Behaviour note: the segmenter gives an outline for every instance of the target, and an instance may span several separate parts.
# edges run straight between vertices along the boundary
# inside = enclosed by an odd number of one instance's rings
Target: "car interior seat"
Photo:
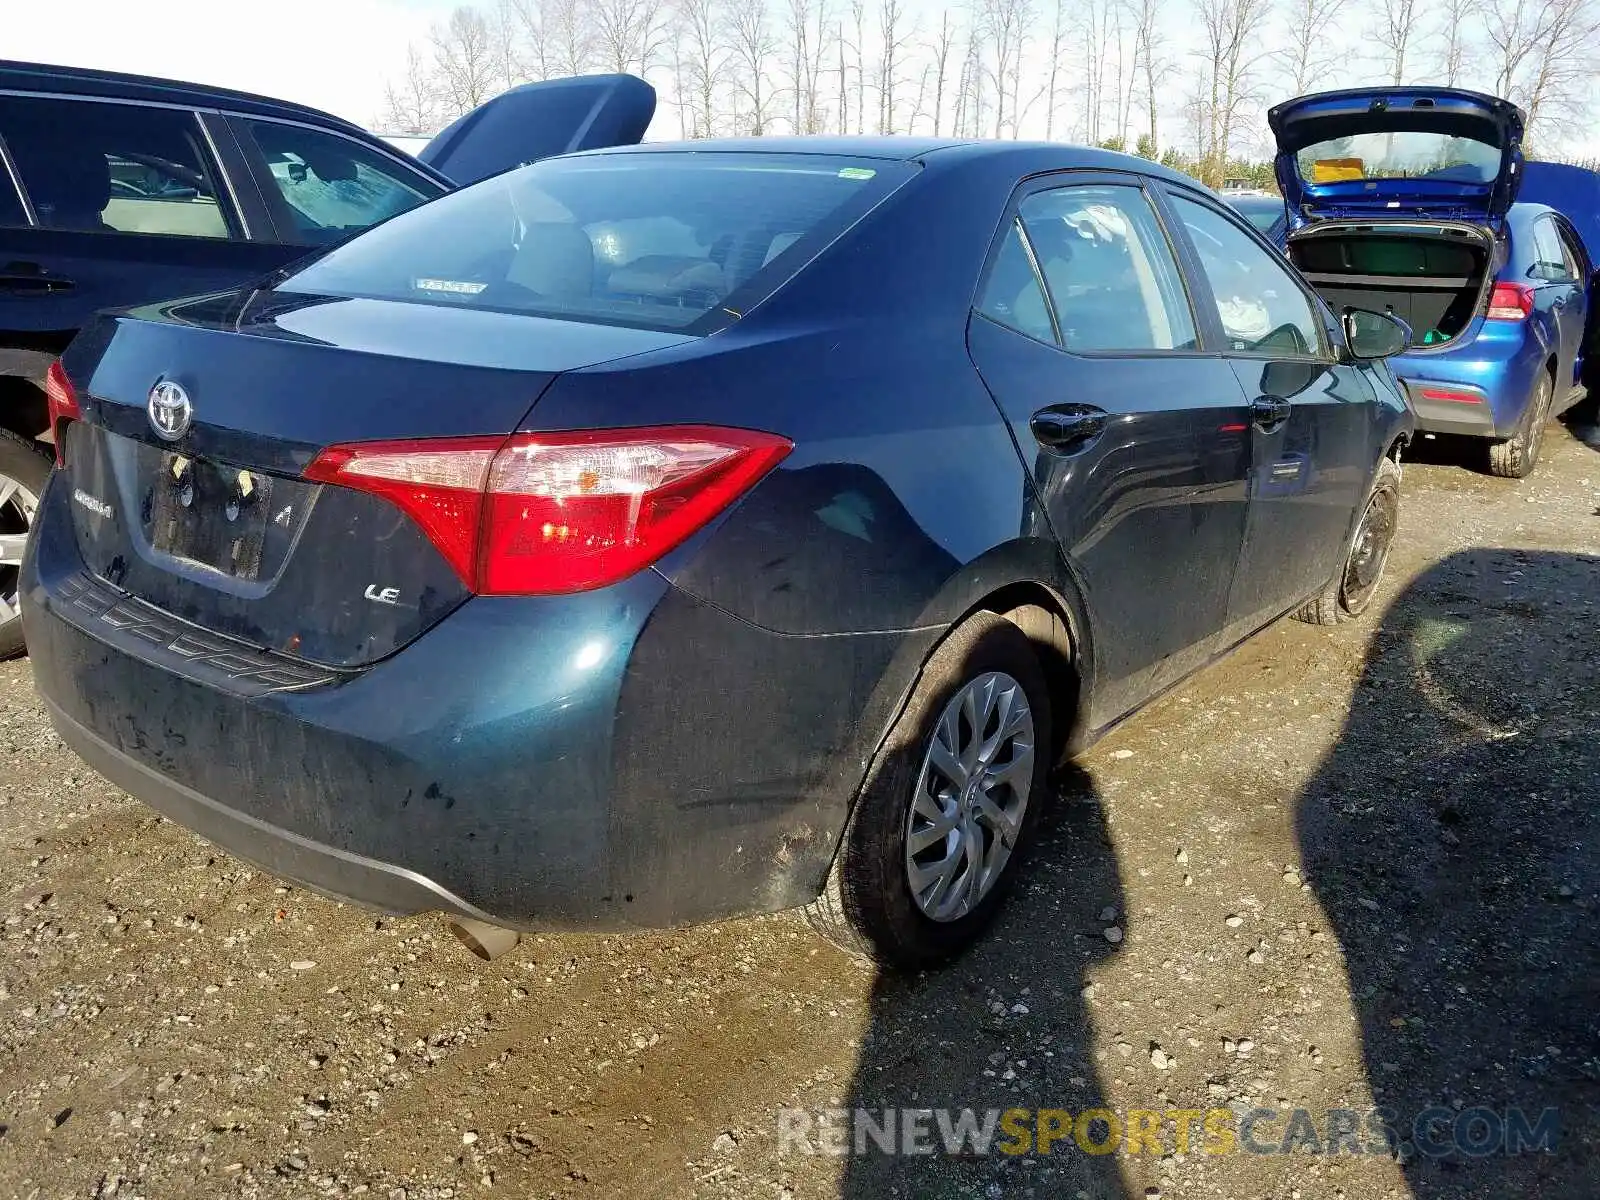
[[[109,164],[104,154],[92,149],[59,144],[32,147],[30,152],[19,152],[17,157],[25,183],[40,223],[47,228],[97,232],[114,231],[105,222],[102,215],[111,198],[112,186]]]

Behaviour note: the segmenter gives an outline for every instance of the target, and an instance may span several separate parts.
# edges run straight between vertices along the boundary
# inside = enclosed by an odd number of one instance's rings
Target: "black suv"
[[[17,606],[18,564],[52,454],[44,386],[49,365],[95,311],[233,288],[454,188],[547,155],[640,139],[653,114],[656,98],[647,83],[625,75],[550,81],[514,89],[459,119],[414,159],[347,121],[300,105],[211,87],[105,72],[0,61],[0,658],[20,652],[24,641]]]

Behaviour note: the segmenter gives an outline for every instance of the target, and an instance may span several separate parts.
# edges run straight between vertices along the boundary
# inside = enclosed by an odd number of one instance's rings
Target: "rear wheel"
[[[1398,525],[1401,471],[1395,460],[1385,457],[1380,464],[1369,498],[1339,573],[1321,593],[1293,615],[1307,623],[1331,626],[1359,616],[1370,606],[1382,577]]]
[[[25,650],[19,603],[19,588],[21,559],[43,489],[51,468],[51,460],[32,443],[9,431],[0,428],[0,659],[15,657]]]
[[[1542,372],[1521,423],[1514,436],[1503,441],[1491,443],[1488,448],[1488,466],[1491,473],[1497,476],[1511,478],[1525,478],[1531,474],[1537,462],[1550,416],[1553,397],[1553,384],[1549,373]]]
[[[952,957],[977,938],[993,917],[1009,888],[1036,820],[1050,754],[1051,716],[1045,677],[1030,642],[1017,627],[999,616],[981,612],[965,623],[936,650],[874,765],[849,821],[823,894],[806,911],[818,933],[853,955],[896,967],[926,967]]]

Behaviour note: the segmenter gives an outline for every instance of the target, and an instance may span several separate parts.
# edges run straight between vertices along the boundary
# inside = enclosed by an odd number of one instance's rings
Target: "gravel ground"
[[[818,943],[793,914],[639,938],[537,936],[488,967],[465,955],[436,919],[383,920],[284,886],[208,847],[104,784],[58,743],[33,695],[26,661],[0,668],[0,1196],[310,1196],[929,1197],[1425,1197],[1600,1196],[1600,644],[1600,437],[1558,430],[1533,481],[1494,481],[1443,455],[1407,464],[1402,534],[1378,613],[1331,631],[1283,621],[1101,742],[1065,786],[1020,890],[983,947],[950,969],[916,978],[880,978]],[[777,1110],[861,1106],[1116,1108],[1365,1108],[1377,1102],[1410,1114],[1429,1106],[1559,1108],[1562,1134],[1555,1153],[1487,1156],[1256,1154],[1083,1154],[1067,1143],[1049,1156],[832,1157],[780,1151]]]

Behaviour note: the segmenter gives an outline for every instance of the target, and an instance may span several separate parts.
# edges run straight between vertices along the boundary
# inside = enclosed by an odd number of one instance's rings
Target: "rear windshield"
[[[1275,196],[1252,196],[1234,197],[1224,196],[1228,201],[1250,224],[1263,233],[1270,232],[1274,226],[1285,217],[1285,207],[1282,199]]]
[[[914,173],[914,165],[902,162],[776,153],[638,152],[553,159],[501,175],[406,213],[340,246],[277,285],[279,291],[408,301],[667,330],[704,333],[729,322],[770,294],[829,242]]]
[[[1401,131],[1364,133],[1318,143],[1302,148],[1297,155],[1299,173],[1306,183],[1314,185],[1366,179],[1420,178],[1443,182],[1487,185],[1497,178],[1501,165],[1501,151],[1497,147],[1471,138],[1446,135],[1437,132]]]

